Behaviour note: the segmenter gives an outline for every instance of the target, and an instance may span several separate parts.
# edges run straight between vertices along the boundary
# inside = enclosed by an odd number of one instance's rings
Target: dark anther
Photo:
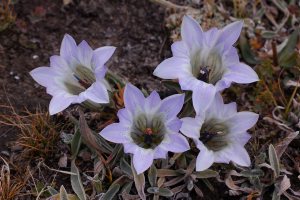
[[[145,134],[144,137],[144,142],[147,146],[151,146],[153,141],[152,139],[152,135],[148,134]]]
[[[207,67],[203,67],[199,69],[201,70],[200,71],[199,74],[197,78],[199,78],[197,79],[205,82],[208,83],[209,79],[209,75],[210,71]]]
[[[92,85],[90,84],[89,84],[87,80],[83,80],[79,78],[76,74],[73,74],[73,75],[77,80],[81,86],[82,86],[86,89],[90,87]]]
[[[201,135],[199,139],[200,139],[200,142],[201,140],[204,144],[211,140],[213,137],[217,135],[216,133],[204,132],[202,133],[201,134]]]

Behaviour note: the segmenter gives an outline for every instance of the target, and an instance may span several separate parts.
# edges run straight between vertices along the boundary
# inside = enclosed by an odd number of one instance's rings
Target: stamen
[[[153,130],[151,128],[147,128],[146,127],[145,134],[150,135],[152,135],[153,134]]]
[[[200,70],[200,72],[197,78],[200,80],[201,80],[207,83],[209,82],[209,78],[210,70],[209,71],[208,67],[201,67]]]
[[[92,85],[88,82],[88,81],[84,79],[85,80],[80,79],[79,76],[78,76],[75,74],[73,74],[73,75],[79,83],[80,85],[87,89],[88,88]]]

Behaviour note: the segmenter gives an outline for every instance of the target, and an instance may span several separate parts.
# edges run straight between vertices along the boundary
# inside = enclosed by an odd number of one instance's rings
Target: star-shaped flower
[[[182,108],[184,101],[184,94],[179,94],[173,95],[161,100],[157,92],[153,91],[146,99],[140,90],[131,84],[127,84],[125,88],[124,97],[125,108],[118,111],[119,123],[114,123],[101,130],[100,135],[111,142],[124,144],[124,152],[133,154],[133,164],[138,174],[142,173],[150,167],[154,159],[162,158],[166,158],[168,151],[178,153],[186,151],[189,149],[189,145],[185,137],[178,132],[183,122],[176,117]]]
[[[107,62],[117,48],[110,46],[101,47],[93,51],[86,41],[82,41],[77,47],[75,40],[70,35],[66,34],[63,39],[60,50],[60,56],[52,56],[50,59],[50,67],[40,67],[31,71],[30,74],[36,82],[47,88],[47,93],[53,96],[50,103],[49,110],[51,115],[55,114],[67,108],[70,104],[81,103],[87,100],[97,103],[109,103],[109,98],[107,90],[107,84],[104,78],[107,69],[104,64]]]
[[[239,57],[236,48],[232,46],[237,41],[243,26],[243,22],[241,21],[234,22],[221,29],[213,28],[205,32],[201,28],[197,21],[188,16],[184,16],[181,28],[181,36],[182,40],[173,43],[171,47],[173,55],[174,56],[165,60],[154,70],[154,75],[164,79],[178,79],[182,90],[189,90],[193,91],[193,95],[201,96],[201,100],[193,98],[193,102],[197,107],[201,106],[203,108],[208,107],[217,92],[229,87],[232,82],[239,83],[251,83],[259,80],[255,71],[247,65],[239,61]]]
[[[248,154],[243,145],[247,143],[251,136],[247,132],[247,130],[254,126],[258,119],[259,115],[252,112],[237,112],[236,103],[224,104],[221,95],[217,94],[212,103],[208,108],[199,115],[194,118],[188,117],[182,119],[183,123],[180,131],[185,135],[193,139],[200,152],[197,158],[196,165],[196,171],[202,171],[210,167],[214,162],[219,163],[228,163],[232,161],[242,166],[250,166],[250,159]]]

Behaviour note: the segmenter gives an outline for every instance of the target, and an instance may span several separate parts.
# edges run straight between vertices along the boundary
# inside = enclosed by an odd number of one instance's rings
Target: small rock
[[[17,75],[13,77],[15,78],[13,79],[19,80],[21,78]]]
[[[67,167],[67,161],[68,159],[66,154],[64,153],[65,154],[61,157],[60,158],[58,164],[59,167],[63,168]]]
[[[32,57],[34,60],[39,58],[39,56],[37,55],[33,55]]]

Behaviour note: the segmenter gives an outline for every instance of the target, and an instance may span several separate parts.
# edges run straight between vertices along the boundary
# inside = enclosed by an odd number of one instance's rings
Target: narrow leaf
[[[144,173],[142,173],[138,175],[133,165],[133,158],[131,158],[131,167],[134,178],[135,186],[137,190],[138,194],[142,200],[146,200],[146,196],[144,191],[145,187],[145,178]]]
[[[68,200],[68,195],[63,185],[60,187],[60,200]]]
[[[218,172],[208,169],[206,170],[193,173],[197,176],[197,178],[201,179],[206,178],[213,178],[218,176],[219,175]]]
[[[86,196],[83,186],[80,176],[79,170],[78,169],[75,164],[75,160],[72,160],[71,165],[71,172],[77,175],[71,175],[71,185],[74,192],[76,193],[80,200],[85,200],[87,199]]]
[[[277,178],[280,174],[280,164],[275,150],[273,145],[271,144],[269,147],[269,152],[268,150],[269,156],[269,160],[270,164],[274,170],[275,178]]]
[[[120,188],[120,185],[118,184],[112,184],[108,190],[103,196],[101,199],[102,200],[111,200],[115,197],[118,192]]]
[[[76,158],[77,155],[79,151],[81,144],[82,141],[80,132],[78,127],[76,127],[75,130],[75,132],[71,142],[71,146],[72,158]]]
[[[241,50],[242,56],[246,63],[254,65],[259,63],[259,62],[255,56],[249,45],[249,43],[246,38],[245,35],[246,34],[241,34],[239,41],[239,45]]]
[[[157,170],[154,164],[152,164],[148,172],[148,178],[149,182],[152,187],[156,186],[157,176]]]

